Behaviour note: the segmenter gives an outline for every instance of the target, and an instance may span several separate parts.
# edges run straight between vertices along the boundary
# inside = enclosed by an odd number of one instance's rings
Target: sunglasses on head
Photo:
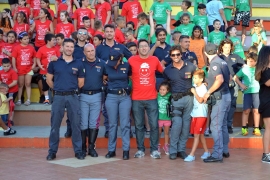
[[[174,56],[178,57],[182,54],[178,53],[176,54],[172,54],[169,56],[174,57],[176,57]]]
[[[85,32],[78,32],[78,34],[83,35],[87,35],[87,33]]]

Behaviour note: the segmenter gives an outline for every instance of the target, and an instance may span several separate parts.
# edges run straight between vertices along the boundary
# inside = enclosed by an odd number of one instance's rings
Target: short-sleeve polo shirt
[[[198,64],[198,59],[195,53],[191,51],[187,50],[187,51],[182,53],[182,60],[186,62],[188,61],[192,63],[193,63],[194,60],[196,60],[196,64]]]
[[[231,75],[232,75],[232,77],[238,72],[245,63],[244,61],[239,55],[235,54],[230,54],[228,57],[224,55],[220,55],[219,57],[224,60],[227,64]]]

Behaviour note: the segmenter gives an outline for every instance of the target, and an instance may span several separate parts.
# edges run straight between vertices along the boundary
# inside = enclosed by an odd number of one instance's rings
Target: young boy
[[[137,17],[142,11],[143,13],[143,10],[139,1],[129,0],[123,4],[121,15],[125,18],[125,21],[126,23],[131,21],[132,22],[134,23],[135,27],[137,27],[138,21]]]
[[[55,38],[56,36],[56,45],[55,46],[56,50],[60,52],[61,54],[62,50],[61,52],[61,47],[63,43],[64,39],[64,35],[61,33],[57,33],[59,34],[56,34]]]
[[[220,21],[216,19],[213,23],[214,31],[213,30],[210,34],[209,32],[208,38],[208,42],[210,42],[216,45],[217,46],[219,46],[221,41],[225,39],[225,35],[224,33],[220,31],[221,25]]]
[[[42,76],[42,81],[43,87],[42,92],[43,90],[45,97],[45,101],[42,103],[45,105],[49,105],[50,103],[49,97],[48,93],[49,87],[46,81],[47,68],[51,59],[51,58],[55,58],[60,57],[60,51],[57,51],[55,47],[56,42],[55,37],[55,35],[51,34],[47,34],[46,33],[45,38],[46,45],[42,46],[38,51],[36,55],[37,66],[38,65],[40,69],[40,72],[39,72]]]
[[[234,25],[240,25],[240,21],[242,21],[242,34],[246,35],[246,27],[250,27],[249,26],[250,17],[252,17],[252,0],[235,0],[236,11],[234,19]]]
[[[164,28],[166,28],[167,14],[166,12],[167,10],[172,11],[171,5],[167,2],[164,2],[164,0],[156,0],[158,1],[154,2],[150,9],[150,11],[153,11],[153,18],[156,20],[157,24],[162,24]]]
[[[193,23],[196,25],[200,26],[202,28],[205,42],[207,43],[207,39],[209,32],[208,26],[209,24],[208,17],[206,15],[206,5],[204,4],[199,4],[198,7],[199,15],[196,15],[193,20]]]
[[[138,54],[138,52],[137,43],[131,42],[130,42],[126,44],[126,46],[132,54],[134,56]]]
[[[141,39],[145,39],[149,41],[150,43],[150,26],[147,22],[147,15],[143,12],[144,13],[140,13],[137,18],[138,18],[138,25],[135,32],[135,37],[137,37],[137,40]]]
[[[240,87],[243,91],[244,94],[242,120],[242,135],[244,136],[248,135],[248,130],[246,124],[247,126],[250,111],[253,110],[254,120],[254,126],[253,135],[260,136],[261,136],[260,129],[259,130],[260,115],[258,111],[259,103],[260,105],[259,96],[259,91],[260,87],[259,82],[255,80],[255,72],[258,55],[254,53],[249,53],[247,56],[247,66],[245,66],[241,69],[239,71],[234,77],[235,81]],[[242,79],[242,81],[239,80]]]
[[[125,19],[121,16],[119,16],[116,20],[115,36],[116,43],[117,42],[121,44],[124,44],[125,42],[125,37],[121,29],[122,29],[126,27]]]
[[[199,143],[200,140],[202,144],[205,152],[204,153],[201,157],[202,159],[206,159],[210,156],[210,152],[208,150],[205,139],[204,134],[205,128],[206,130],[206,126],[208,111],[208,105],[204,103],[203,102],[203,98],[206,93],[207,93],[207,89],[204,83],[205,75],[204,71],[201,69],[199,69],[194,72],[193,79],[193,81],[196,89],[192,88],[191,91],[194,95],[194,104],[192,112],[191,111],[192,120],[190,128],[190,133],[194,135],[194,139],[192,149],[190,153],[184,160],[186,162],[191,162],[195,160],[195,152]]]
[[[258,53],[262,47],[266,45],[267,45],[267,37],[265,31],[262,31],[262,29],[260,25],[261,24],[254,24],[254,34],[252,36],[252,44],[250,45],[256,45],[258,48]]]
[[[172,35],[173,44],[172,42],[171,46],[175,45],[179,45],[179,40],[181,35],[182,35],[180,31],[174,31]]]
[[[96,20],[94,24],[94,29],[95,31],[94,36],[98,34],[102,35],[104,38],[103,26],[101,21],[100,20]]]
[[[138,42],[134,36],[133,31],[133,30],[129,28],[129,29],[126,30],[125,35],[125,43],[134,42],[136,45]]]
[[[200,4],[205,4],[206,5],[207,4],[207,0],[194,0],[194,16],[195,16],[199,14],[198,7]]]
[[[88,35],[90,38],[90,42],[92,43],[93,42],[93,38],[95,33],[95,30],[91,28],[91,20],[88,16],[84,16],[86,17],[83,17],[83,22],[84,26],[87,30],[88,31]]]
[[[189,14],[190,18],[190,22],[193,22],[193,16],[188,10],[191,6],[191,1],[187,0],[183,0],[185,1],[182,1],[181,7],[182,11],[178,12],[176,16],[175,15],[175,19],[176,21],[180,20],[181,16],[185,13]]]

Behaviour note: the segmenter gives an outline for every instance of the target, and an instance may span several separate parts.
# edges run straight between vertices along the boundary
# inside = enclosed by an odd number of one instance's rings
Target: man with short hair
[[[189,51],[190,41],[190,37],[186,35],[181,35],[179,39],[182,55],[182,60],[185,61],[189,61],[195,65],[199,64],[198,63],[198,60],[196,54],[193,52]]]
[[[88,32],[86,28],[82,27],[78,29],[78,31],[77,36],[78,40],[75,44],[73,55],[74,59],[79,59],[81,60],[84,56],[84,47],[87,43],[88,36]]]

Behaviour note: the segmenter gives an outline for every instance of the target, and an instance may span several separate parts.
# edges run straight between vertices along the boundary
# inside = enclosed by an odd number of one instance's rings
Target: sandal
[[[24,105],[29,106],[31,104],[30,100],[27,100],[24,104]]]
[[[18,100],[16,103],[17,106],[20,106],[22,104],[21,101],[22,100]]]

